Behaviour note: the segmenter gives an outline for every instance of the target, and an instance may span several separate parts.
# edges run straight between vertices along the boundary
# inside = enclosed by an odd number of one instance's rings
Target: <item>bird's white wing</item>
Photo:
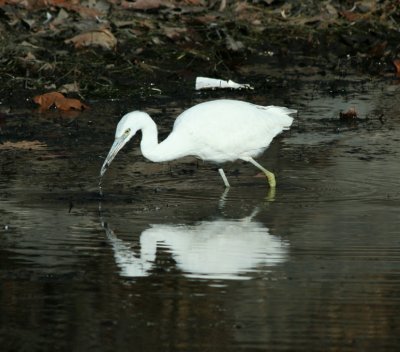
[[[172,133],[181,140],[186,140],[186,144],[191,146],[198,156],[206,160],[223,161],[234,160],[241,156],[256,156],[268,147],[273,138],[283,130],[289,128],[293,120],[288,114],[296,112],[294,110],[273,106],[264,107],[244,102],[231,100],[217,100],[196,105],[184,112],[176,119]]]

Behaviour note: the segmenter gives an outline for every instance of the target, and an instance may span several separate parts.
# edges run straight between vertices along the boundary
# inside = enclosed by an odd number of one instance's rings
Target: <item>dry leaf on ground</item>
[[[81,110],[89,108],[79,100],[77,99],[65,98],[63,99],[57,99],[55,102],[56,107],[60,110],[66,111],[71,110]]]
[[[117,40],[113,34],[109,30],[105,29],[100,29],[102,30],[97,30],[84,33],[77,35],[72,38],[65,40],[65,43],[73,43],[76,49],[91,46],[98,46],[108,50],[113,50],[117,44]]]
[[[89,108],[87,105],[83,104],[80,100],[76,99],[67,98],[62,94],[58,92],[50,92],[42,95],[36,96],[33,99],[34,102],[40,105],[40,110],[46,110],[50,108],[50,107],[54,105],[60,110],[66,111],[71,110],[81,110]]]
[[[185,28],[175,27],[171,27],[165,26],[163,29],[165,36],[172,40],[177,40],[183,36],[187,31],[187,29]]]
[[[359,13],[348,11],[344,11],[340,12],[340,15],[348,21],[351,22],[356,22],[365,19],[367,15]]]
[[[64,95],[58,92],[49,92],[51,93],[46,93],[42,95],[36,96],[32,99],[35,103],[39,104],[42,110],[46,110],[50,108],[53,104],[54,105],[56,100],[59,99],[65,99]]]
[[[121,6],[121,7],[126,9],[141,10],[146,10],[157,9],[161,7],[169,7],[173,6],[170,1],[162,0],[137,0],[134,2],[122,1]]]
[[[395,59],[393,62],[394,65],[396,69],[396,74],[399,78],[400,76],[400,59]]]
[[[77,82],[72,82],[74,83],[65,84],[59,88],[59,91],[62,93],[79,93],[80,90],[79,85]]]
[[[37,141],[20,141],[16,142],[6,141],[2,143],[0,143],[0,150],[8,150],[12,149],[27,150],[42,150],[47,148],[47,144]]]

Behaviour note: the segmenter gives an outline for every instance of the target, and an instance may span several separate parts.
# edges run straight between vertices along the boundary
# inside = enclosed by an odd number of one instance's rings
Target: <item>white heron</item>
[[[275,136],[291,126],[293,119],[290,115],[297,112],[296,110],[275,106],[262,106],[242,101],[221,99],[198,104],[186,110],[176,118],[172,131],[168,137],[159,144],[156,124],[147,113],[140,111],[133,111],[123,116],[116,128],[115,140],[102,166],[100,173],[101,179],[120,149],[140,130],[142,131],[141,150],[144,157],[154,162],[161,162],[174,160],[186,156],[194,156],[203,160],[221,163],[240,159],[251,163],[265,174],[271,188],[275,187],[276,183],[274,174],[252,159],[261,154],[269,145]],[[229,183],[223,169],[218,169],[226,187],[230,187]]]

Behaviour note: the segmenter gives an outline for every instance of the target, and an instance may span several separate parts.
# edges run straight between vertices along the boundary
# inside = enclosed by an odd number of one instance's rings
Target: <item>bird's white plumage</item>
[[[254,161],[252,158],[261,154],[269,145],[276,135],[289,128],[294,119],[289,115],[296,112],[296,110],[274,106],[261,106],[241,101],[223,99],[206,102],[193,106],[179,115],[175,121],[172,132],[164,141],[158,144],[157,126],[147,113],[136,111],[132,112],[125,115],[118,124],[116,131],[115,140],[101,170],[102,176],[117,153],[138,130],[142,130],[141,148],[143,156],[152,161],[157,162],[168,161],[189,155],[198,157],[202,159],[219,163],[239,159],[251,162],[265,173],[269,180],[271,186],[275,186],[275,180],[273,174]],[[226,186],[230,185],[224,180]]]
[[[185,155],[193,155],[205,160],[217,162],[233,161],[243,156],[255,157],[263,152],[269,145],[274,137],[292,124],[293,118],[288,114],[297,112],[283,107],[269,106],[265,107],[245,102],[232,100],[217,100],[199,104],[185,111],[177,117],[172,131],[165,146],[172,148],[178,144]]]

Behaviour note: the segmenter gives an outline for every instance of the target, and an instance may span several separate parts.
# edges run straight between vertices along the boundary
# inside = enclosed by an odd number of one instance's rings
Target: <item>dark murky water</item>
[[[92,103],[93,109],[75,119],[21,112],[1,118],[3,140],[15,143],[0,145],[1,164],[0,187],[0,338],[3,351],[100,351],[208,351],[271,350],[394,351],[400,347],[400,219],[399,144],[400,110],[397,100],[399,87],[390,83],[342,82],[333,80],[329,83],[305,83],[271,92],[214,92],[173,99],[167,96],[150,97],[146,103]],[[123,112],[139,107],[148,109],[161,126],[161,132],[166,134],[180,109],[217,95],[298,108],[300,113],[292,130],[276,140],[259,161],[276,172],[278,187],[275,195],[269,193],[264,179],[254,176],[259,172],[249,164],[235,163],[226,166],[226,172],[233,188],[225,193],[215,165],[198,162],[190,158],[168,164],[154,164],[143,161],[135,141],[121,152],[107,173],[104,182],[104,199],[99,198],[97,187],[99,169],[112,141],[116,123]],[[338,112],[352,106],[358,110],[360,119],[351,124],[338,122]],[[38,141],[46,145],[23,145],[23,140]]]

